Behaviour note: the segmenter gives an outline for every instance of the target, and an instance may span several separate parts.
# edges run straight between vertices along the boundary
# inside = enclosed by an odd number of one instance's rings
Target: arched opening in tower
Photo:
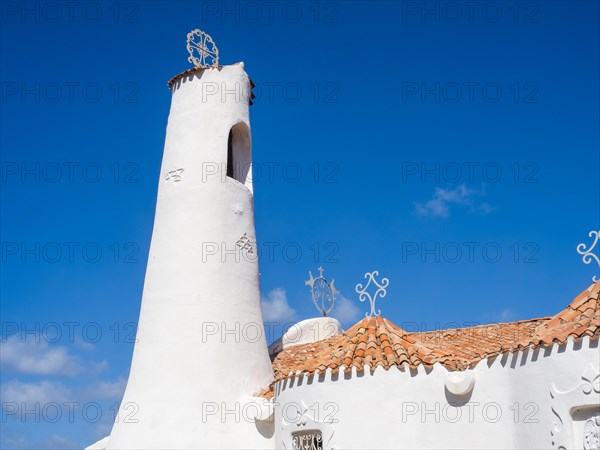
[[[239,122],[230,129],[227,147],[227,168],[226,175],[234,179],[243,184],[248,185],[248,176],[251,166],[251,146],[250,131],[247,125],[243,122]]]

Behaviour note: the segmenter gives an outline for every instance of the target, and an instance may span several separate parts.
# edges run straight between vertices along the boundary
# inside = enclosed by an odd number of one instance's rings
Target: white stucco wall
[[[274,356],[283,350],[293,346],[319,341],[344,333],[341,323],[336,319],[331,317],[320,317],[303,320],[290,327],[283,335],[283,336],[271,344],[268,349],[270,356]]]
[[[437,364],[428,374],[422,366],[416,371],[393,368],[388,371],[378,368],[373,374],[367,369],[364,373],[333,376],[329,373],[318,376],[278,382],[276,389],[274,428],[277,448],[291,448],[291,432],[314,427],[322,430],[325,448],[464,449],[556,449],[561,442],[568,448],[583,449],[583,420],[600,413],[600,377],[588,384],[582,376],[593,377],[598,375],[599,365],[598,340],[591,344],[586,337],[581,344],[574,344],[503,355],[492,361],[482,361],[474,368],[475,382],[470,394],[459,396],[451,395],[445,388],[447,369]],[[558,411],[560,401],[588,406],[574,422],[571,414]],[[297,406],[308,411],[301,420],[295,420]],[[561,394],[550,395],[554,385]]]
[[[225,171],[227,158],[227,142],[230,129],[240,121],[249,127],[248,78],[242,63],[216,69],[208,69],[185,78],[174,85],[159,185],[154,227],[147,268],[137,338],[130,373],[119,416],[113,428],[107,449],[143,448],[260,448],[272,445],[257,429],[255,424],[245,421],[207,419],[206,411],[225,404],[230,408],[240,407],[246,396],[268,385],[272,379],[272,370],[268,356],[260,306],[258,267],[257,259],[235,245],[244,235],[255,242],[252,194],[250,180],[244,185],[215,171]],[[136,412],[132,421],[125,420],[133,406]]]

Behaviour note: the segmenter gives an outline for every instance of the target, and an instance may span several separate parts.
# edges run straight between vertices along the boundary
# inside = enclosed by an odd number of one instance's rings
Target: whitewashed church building
[[[375,312],[345,331],[335,319],[322,317],[300,322],[269,348],[264,334],[259,289],[259,272],[255,246],[254,205],[251,171],[252,152],[249,109],[253,84],[241,63],[219,66],[217,49],[210,37],[197,29],[188,35],[188,47],[194,67],[169,80],[172,98],[137,335],[130,372],[119,416],[109,436],[89,447],[93,449],[430,449],[600,449],[600,281],[593,284],[571,299],[565,299],[565,309],[545,318],[428,332],[406,332]],[[241,258],[205,258],[208,243],[225,243],[238,249]],[[385,289],[373,273],[366,276],[372,288]],[[127,420],[132,405],[136,406],[135,420]]]

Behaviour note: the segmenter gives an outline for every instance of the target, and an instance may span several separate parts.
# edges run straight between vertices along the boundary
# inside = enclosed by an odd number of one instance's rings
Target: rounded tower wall
[[[121,408],[121,417],[125,417],[131,404],[137,409],[137,423],[115,422],[107,448],[195,448],[224,447],[237,448],[270,446],[268,438],[258,433],[254,422],[206,414],[214,404],[229,410],[240,406],[243,399],[269,384],[272,376],[261,312],[251,182],[241,183],[227,175],[229,132],[237,124],[244,124],[248,136],[238,137],[235,145],[245,147],[246,156],[250,161],[249,106],[247,99],[235,99],[233,92],[250,83],[242,64],[204,70],[181,79],[173,88],[173,97],[160,176],[154,227],[148,260],[136,343],[128,382]],[[231,94],[208,95],[215,88],[225,90]]]

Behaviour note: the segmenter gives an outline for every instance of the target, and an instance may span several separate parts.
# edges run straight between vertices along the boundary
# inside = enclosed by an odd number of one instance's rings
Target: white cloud
[[[126,384],[126,379],[122,377],[113,382],[107,381],[100,381],[86,387],[85,393],[87,397],[92,398],[95,402],[96,400],[111,399],[118,400],[122,399]]]
[[[123,376],[113,381],[98,381],[79,387],[68,386],[60,382],[54,382],[45,380],[37,382],[23,382],[19,380],[13,380],[0,385],[0,396],[3,404],[17,403],[21,411],[29,410],[33,411],[43,409],[45,405],[52,403],[60,405],[70,404],[69,408],[75,408],[75,425],[87,428],[92,434],[90,438],[86,438],[86,444],[90,444],[95,441],[108,435],[112,427],[114,419],[110,413],[102,414],[100,421],[90,426],[85,420],[81,412],[84,404],[92,402],[100,402],[101,406],[108,402],[121,401],[127,380]],[[0,433],[0,448],[29,449],[82,449],[82,444],[57,434],[52,434],[38,441],[31,441],[29,435],[18,433]],[[22,412],[9,417],[18,421],[23,419]],[[35,422],[35,416],[30,415],[25,419],[28,424]],[[63,406],[63,416],[66,417],[67,406]]]
[[[97,376],[108,369],[109,365],[108,361],[104,360],[103,360],[99,362],[96,362],[93,361],[89,363],[89,373],[90,373]]]
[[[494,211],[495,209],[497,209],[488,203],[482,203],[482,204],[478,206],[478,210],[483,213],[486,214],[488,214]]]
[[[61,403],[72,401],[72,394],[68,388],[61,383],[45,381],[30,383],[25,383],[17,380],[13,380],[4,384],[0,387],[0,391],[3,403],[25,403],[26,405],[45,404],[52,402]]]
[[[360,317],[361,310],[352,300],[344,296],[340,293],[338,298],[336,299],[333,311],[332,311],[331,315],[337,319],[343,324],[352,326],[357,322]]]
[[[78,336],[77,336],[74,343],[79,348],[87,351],[91,351],[93,350],[95,346],[91,343]]]
[[[438,217],[447,218],[450,214],[451,205],[459,205],[468,208],[469,213],[480,212],[487,214],[491,213],[495,208],[488,203],[476,204],[475,198],[485,196],[484,190],[480,191],[468,188],[463,184],[454,189],[448,189],[436,188],[432,199],[424,203],[414,203],[415,211],[418,216],[429,217]]]
[[[114,381],[98,381],[79,388],[70,388],[62,383],[45,380],[29,383],[18,380],[12,380],[0,386],[0,391],[3,402],[10,402],[30,404],[55,402],[60,403],[71,401],[85,402],[105,400],[121,400],[126,386],[126,378],[120,377]]]
[[[266,296],[261,299],[263,318],[264,322],[271,322],[286,323],[295,321],[296,317],[296,311],[288,304],[286,291],[280,288],[275,288],[269,292]]]
[[[52,375],[73,376],[82,372],[83,368],[77,358],[69,353],[69,350],[63,346],[50,346],[44,339],[37,342],[33,340],[27,340],[24,342],[16,336],[12,336],[5,342],[0,344],[0,365],[7,369],[11,369],[19,373],[38,375]]]
[[[59,450],[76,449],[80,449],[81,445],[76,441],[74,441],[57,434],[52,435],[47,437],[40,442],[35,445],[35,449],[54,449]]]
[[[2,434],[1,439],[2,437],[1,444],[2,448],[10,448],[15,450],[38,449],[42,450],[53,449],[59,450],[74,449],[81,449],[82,445],[76,441],[69,439],[57,434],[53,434],[44,438],[40,441],[36,442],[31,442],[28,436],[18,433],[13,432],[6,436]]]
[[[22,434],[9,429],[9,427],[5,424],[3,424],[2,434],[0,432],[0,448],[9,448],[14,450],[29,449],[35,448],[30,443],[26,436]]]
[[[502,321],[506,322],[514,320],[515,316],[514,312],[513,311],[509,309],[506,309],[501,312],[500,317]]]

